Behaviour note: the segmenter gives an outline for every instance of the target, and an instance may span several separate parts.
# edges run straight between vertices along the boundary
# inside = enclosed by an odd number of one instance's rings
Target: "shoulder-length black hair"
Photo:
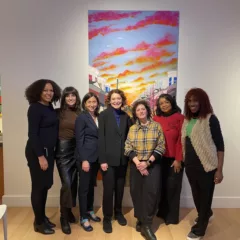
[[[41,100],[41,95],[45,87],[48,83],[52,85],[54,94],[52,99],[51,102],[52,103],[56,104],[60,99],[61,97],[61,89],[54,81],[47,79],[40,79],[34,82],[26,88],[25,92],[25,96],[27,100],[29,103],[30,104],[38,102]]]
[[[158,99],[156,103],[156,115],[159,116],[163,116],[164,114],[165,113],[161,111],[163,110],[161,110],[159,102],[161,98],[163,98],[170,102],[172,108],[171,112],[174,113],[179,112],[177,113],[181,113],[181,109],[178,106],[176,102],[175,98],[174,98],[169,94],[161,94]]]
[[[60,114],[62,114],[64,110],[65,110],[69,107],[68,106],[65,99],[68,95],[72,94],[76,96],[76,102],[73,108],[70,108],[78,114],[80,114],[81,110],[81,101],[78,91],[74,87],[70,86],[68,87],[66,87],[63,91],[61,99],[60,108]]]
[[[99,114],[100,104],[99,99],[96,94],[92,93],[94,92],[90,92],[88,93],[83,97],[82,102],[82,109],[85,111],[87,111],[85,104],[86,104],[87,100],[91,98],[92,97],[94,97],[97,101],[97,105],[98,103],[97,107],[94,112],[95,116],[98,116]]]
[[[136,110],[139,105],[144,105],[147,111],[147,118],[150,119],[151,117],[151,109],[148,102],[145,100],[140,100],[136,101],[133,105],[132,112],[134,122],[136,122],[138,119],[136,115]]]

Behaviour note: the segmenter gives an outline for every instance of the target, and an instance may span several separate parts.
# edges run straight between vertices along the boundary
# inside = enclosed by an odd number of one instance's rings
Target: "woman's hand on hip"
[[[40,167],[43,171],[46,171],[48,168],[48,162],[46,158],[44,157],[46,156],[40,156],[39,158],[38,156]]]
[[[179,173],[181,170],[182,166],[181,165],[181,161],[174,160],[174,161],[171,166],[172,167],[174,167],[174,171],[175,173]]]
[[[106,163],[102,163],[101,166],[102,171],[107,171],[108,169],[108,164]]]
[[[88,161],[86,160],[85,159],[82,163],[82,170],[85,172],[89,172],[90,168],[90,165]]]

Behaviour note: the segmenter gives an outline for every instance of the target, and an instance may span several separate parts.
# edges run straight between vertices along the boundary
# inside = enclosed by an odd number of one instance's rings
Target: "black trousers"
[[[82,219],[87,219],[88,217],[87,212],[93,211],[94,197],[94,189],[96,182],[97,175],[99,168],[99,164],[100,163],[96,162],[94,163],[90,163],[90,168],[89,172],[86,172],[82,170],[82,163],[79,164],[79,189],[78,193],[79,197],[80,217]]]
[[[108,166],[108,170],[106,171],[102,171],[103,181],[103,211],[104,219],[108,220],[112,220],[111,219],[113,215],[113,208],[114,210],[114,214],[116,215],[122,213],[122,202],[124,193],[125,179],[128,165],[124,165],[122,166]],[[114,208],[113,205],[113,197],[114,199]]]
[[[53,180],[54,160],[54,149],[48,149],[48,157],[46,154],[45,156],[48,162],[48,169],[44,172],[40,167],[39,161],[37,156],[34,151],[31,147],[29,143],[27,143],[27,145],[25,149],[25,154],[28,164],[30,172],[32,186],[31,193],[31,202],[35,217],[35,220],[36,224],[42,224],[46,215],[45,213],[45,209],[48,191],[50,189],[53,184]]]
[[[158,211],[158,216],[162,217],[165,221],[167,223],[174,224],[178,224],[179,220],[180,198],[182,186],[183,170],[183,164],[181,170],[178,174],[174,172],[174,167],[171,167],[172,164],[174,160],[173,158],[169,158],[163,157],[161,161],[162,172],[162,176],[161,181],[162,182],[161,197],[159,202]]]
[[[78,180],[77,167],[76,160],[74,156],[76,144],[75,139],[70,139],[72,140],[59,140],[58,143],[56,153],[56,162],[58,170],[62,185],[60,192],[60,200],[61,212],[63,216],[67,211],[65,210],[76,206],[76,202],[77,190]]]
[[[154,217],[156,213],[158,206],[160,193],[161,183],[161,168],[160,164],[154,164],[148,168],[149,174],[148,176],[142,176],[138,169],[136,167],[134,163],[131,163],[130,170],[130,193],[132,198],[134,210],[134,215],[142,224],[147,225],[151,225]]]
[[[192,232],[200,236],[204,236],[208,225],[208,221],[210,216],[212,202],[215,185],[214,181],[214,177],[216,170],[214,170],[209,172],[205,172],[203,168],[203,167],[186,166],[185,169],[191,188],[194,202],[197,210],[199,219],[197,224],[192,227]]]

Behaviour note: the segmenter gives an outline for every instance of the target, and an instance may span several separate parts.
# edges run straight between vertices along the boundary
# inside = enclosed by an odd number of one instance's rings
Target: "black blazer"
[[[107,163],[111,166],[115,166],[126,165],[128,162],[128,158],[124,154],[125,140],[126,140],[129,129],[132,124],[130,118],[127,113],[121,110],[120,119],[120,126],[118,127],[116,119],[114,115],[114,110],[112,107],[108,107],[107,109],[100,113],[99,120],[99,137],[98,141],[99,151],[99,160],[100,164]]]
[[[91,116],[88,112],[82,112],[77,118],[75,124],[76,147],[76,151],[75,155],[78,161],[82,161],[86,160],[92,163],[97,161],[98,157],[98,128],[96,124]]]

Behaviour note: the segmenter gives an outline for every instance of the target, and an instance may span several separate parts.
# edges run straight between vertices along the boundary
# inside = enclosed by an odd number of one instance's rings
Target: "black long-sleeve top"
[[[51,149],[55,147],[57,142],[58,134],[58,120],[56,112],[51,104],[49,106],[41,104],[42,103],[34,103],[29,106],[27,117],[28,115],[28,138],[29,136],[28,142],[38,157],[44,155],[44,148],[48,148]]]

